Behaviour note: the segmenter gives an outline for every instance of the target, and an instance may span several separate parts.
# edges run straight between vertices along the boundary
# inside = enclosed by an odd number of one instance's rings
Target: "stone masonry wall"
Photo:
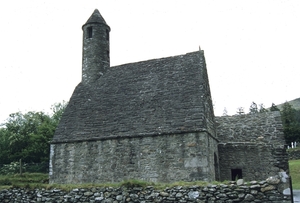
[[[265,113],[261,113],[241,115],[232,116],[216,117],[217,136],[220,141],[218,145],[219,152],[220,172],[221,180],[231,180],[236,173],[232,171],[242,171],[242,176],[248,180],[258,179],[262,179],[275,174],[280,171],[284,171],[288,173],[288,157],[286,149],[280,112],[267,112]]]
[[[53,189],[49,190],[41,189],[30,190],[26,189],[18,188],[0,191],[0,202],[29,202],[33,203],[38,202],[54,202],[58,203],[65,202],[83,202],[106,203],[119,203],[124,202],[132,203],[136,202],[140,203],[153,202],[187,202],[210,203],[219,203],[260,202],[286,203],[290,203],[291,199],[289,195],[284,195],[281,189],[282,185],[278,177],[272,177],[264,181],[253,181],[246,183],[239,180],[236,182],[233,181],[228,184],[213,185],[205,186],[179,186],[162,190],[157,190],[150,186],[144,188],[138,187],[129,189],[124,187],[118,188],[94,188],[86,189],[80,188],[69,191],[64,191],[57,189]]]
[[[104,74],[110,67],[110,59],[109,54],[110,48],[109,35],[110,29],[103,19],[98,11],[95,11],[91,17],[95,20],[88,21],[86,25],[85,23],[82,28],[83,30],[82,68],[82,82],[85,84],[92,84]],[[89,38],[89,27],[91,30],[91,35]]]
[[[221,143],[236,142],[262,142],[272,144],[284,145],[285,143],[282,123],[281,119],[280,112],[274,111],[275,112],[258,113],[254,114],[250,114],[230,116],[216,117],[217,136]]]
[[[137,179],[154,182],[191,181],[200,180],[207,181],[211,181],[215,180],[215,170],[214,165],[218,164],[214,156],[217,151],[217,143],[215,139],[207,135],[206,131],[199,133],[194,133],[141,137],[117,138],[87,142],[61,143],[51,144],[50,161],[50,182],[55,183],[59,183],[118,182],[128,179]]]
[[[242,177],[246,180],[260,180],[278,174],[278,172],[283,171],[288,172],[288,157],[284,146],[273,146],[268,144],[260,143],[261,144],[253,143],[223,143],[218,146],[219,150],[220,162],[220,172],[221,180],[232,180],[232,169],[242,169]]]
[[[295,149],[297,150],[287,150],[288,156],[289,156],[289,160],[300,160],[300,149]]]

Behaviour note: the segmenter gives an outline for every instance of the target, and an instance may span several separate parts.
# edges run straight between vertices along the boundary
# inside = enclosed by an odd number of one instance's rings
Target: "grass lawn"
[[[293,189],[300,189],[300,160],[290,160],[289,163],[290,174],[292,177]]]
[[[52,185],[48,184],[48,174],[36,173],[24,173],[22,176],[18,174],[12,175],[5,175],[7,176],[0,175],[0,189],[6,189],[11,187],[36,188],[44,188],[48,189],[53,188],[60,188],[64,190],[68,190],[79,187],[76,185],[70,185],[66,184],[60,185],[54,184]],[[145,186],[149,185],[153,186],[158,189],[180,185],[182,186],[195,185],[205,185],[206,183],[201,181],[197,182],[180,182],[169,184],[162,184],[156,183],[156,184],[135,180],[128,180],[120,183],[115,183],[93,184],[81,184],[80,187],[86,187],[86,188],[98,186],[110,187],[129,186]],[[292,177],[293,189],[300,189],[300,160],[290,160],[289,163],[290,174]]]
[[[187,186],[198,185],[203,186],[209,183],[201,181],[191,182],[178,182],[166,184],[162,183],[152,183],[144,181],[138,180],[126,180],[119,183],[106,183],[96,184],[92,183],[86,184],[48,184],[49,179],[48,178],[48,174],[38,173],[24,173],[22,176],[18,174],[10,175],[0,175],[0,190],[5,189],[13,187],[30,188],[43,188],[48,189],[59,188],[67,191],[76,188],[80,187],[84,188],[99,187],[118,187],[122,186],[129,187],[141,187],[152,186],[157,189],[163,189],[167,187],[182,186]]]
[[[4,189],[12,187],[10,186],[29,188],[46,188],[46,187],[48,184],[48,174],[38,173],[25,173],[21,175],[20,174],[6,175],[0,175],[0,189]]]

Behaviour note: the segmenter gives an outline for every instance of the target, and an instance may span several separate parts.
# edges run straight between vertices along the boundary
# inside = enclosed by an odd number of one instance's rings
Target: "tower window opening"
[[[109,51],[107,51],[107,58],[109,59],[110,58]]]
[[[233,181],[234,181],[238,179],[242,179],[243,178],[242,175],[242,169],[231,169],[232,182]]]
[[[109,31],[110,30],[106,29],[106,40],[109,41]]]
[[[87,38],[92,38],[93,34],[93,27],[88,27],[87,30]]]

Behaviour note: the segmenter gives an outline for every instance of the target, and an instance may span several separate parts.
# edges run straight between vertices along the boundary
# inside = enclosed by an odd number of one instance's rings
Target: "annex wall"
[[[288,157],[286,151],[283,146],[274,146],[269,144],[259,143],[246,143],[224,143],[218,145],[220,160],[220,174],[221,180],[234,180],[237,178],[242,178],[248,181],[255,180],[260,180],[265,179],[270,176],[273,176],[283,171],[288,172]]]
[[[230,116],[216,117],[217,136],[221,143],[236,142],[261,142],[276,145],[284,145],[285,143],[282,121],[281,120],[281,116],[279,111],[275,111],[273,112],[269,112],[252,114],[238,115]]]
[[[200,180],[207,181],[211,181],[215,180],[215,170],[214,166],[218,164],[215,157],[217,153],[217,141],[205,132],[193,133],[167,135],[162,135],[143,137],[135,137],[107,139],[90,141],[67,143],[59,143],[51,144],[50,161],[50,183],[60,183],[119,182],[128,179],[137,179],[155,182],[190,181]]]
[[[217,117],[216,116],[217,136],[220,141],[218,145],[220,169],[220,180],[232,180],[236,178],[236,176],[241,176],[247,180],[263,179],[276,174],[280,171],[284,171],[288,173],[288,156],[286,149],[280,112],[267,112],[261,113],[231,116]]]

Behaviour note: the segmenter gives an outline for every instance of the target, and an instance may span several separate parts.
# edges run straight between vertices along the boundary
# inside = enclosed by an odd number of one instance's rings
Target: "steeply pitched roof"
[[[112,67],[98,80],[94,86],[83,85],[81,82],[76,88],[63,115],[52,142],[59,142],[96,139],[103,139],[114,136],[139,136],[161,134],[166,134],[201,131],[207,128],[205,118],[205,101],[210,95],[206,88],[208,83],[207,79],[204,55],[202,51],[198,51],[182,55],[133,63]]]
[[[104,24],[109,27],[102,16],[101,15],[99,11],[97,10],[99,9],[95,9],[93,13],[87,21],[83,26],[87,24],[95,23],[98,24]]]

